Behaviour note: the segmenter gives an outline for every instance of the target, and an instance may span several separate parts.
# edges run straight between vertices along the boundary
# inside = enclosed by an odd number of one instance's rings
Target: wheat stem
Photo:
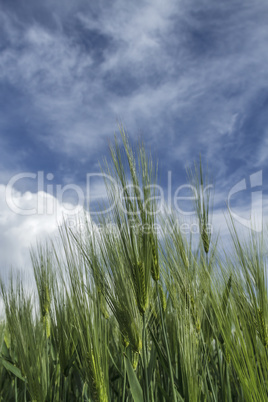
[[[144,371],[145,385],[144,396],[146,401],[148,402],[150,401],[149,396],[149,391],[148,374],[147,370],[148,368],[147,355],[146,328],[146,321],[145,314],[143,314],[143,343],[142,347],[143,355]]]
[[[162,305],[160,295],[158,282],[156,282],[156,286],[158,299],[159,305],[160,315],[163,333],[166,351],[167,353],[169,370],[170,374],[171,385],[172,389],[173,401],[176,402],[177,400],[175,387],[173,373],[172,365],[171,361],[169,348],[166,330],[165,324],[164,320],[163,315]]]

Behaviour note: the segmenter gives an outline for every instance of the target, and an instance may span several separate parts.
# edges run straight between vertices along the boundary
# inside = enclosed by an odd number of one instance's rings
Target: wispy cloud
[[[2,80],[7,80],[23,92],[28,101],[28,121],[33,130],[37,130],[40,124],[46,128],[37,134],[50,149],[72,154],[86,151],[90,153],[99,149],[97,139],[111,135],[117,117],[122,117],[131,130],[143,129],[150,139],[154,136],[158,143],[168,141],[174,150],[173,159],[189,157],[192,151],[192,140],[211,160],[215,153],[219,154],[227,143],[231,148],[236,142],[237,129],[236,122],[242,120],[268,75],[263,67],[268,62],[265,50],[268,33],[262,16],[265,3],[246,4],[242,8],[238,2],[216,8],[208,0],[197,8],[182,2],[179,7],[175,1],[159,2],[138,3],[127,7],[119,0],[111,4],[104,2],[92,12],[84,13],[78,11],[71,17],[61,20],[60,29],[52,29],[36,23],[22,25],[2,13],[6,35],[11,45],[2,53],[0,61]],[[179,151],[181,141],[184,151],[182,155]],[[70,29],[65,28],[71,20]],[[88,44],[90,37],[95,38]]]

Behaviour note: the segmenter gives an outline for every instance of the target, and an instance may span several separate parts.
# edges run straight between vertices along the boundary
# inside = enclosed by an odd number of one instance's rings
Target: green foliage
[[[230,230],[234,245],[233,252],[219,259],[217,243],[208,229],[211,218],[212,204],[207,173],[203,170],[201,160],[189,174],[191,184],[198,188],[195,206],[200,232],[198,246],[180,231],[175,213],[158,216],[154,185],[157,179],[157,169],[141,144],[135,152],[130,146],[125,132],[121,126],[122,147],[117,139],[111,147],[111,163],[104,161],[102,172],[114,177],[114,182],[106,180],[108,204],[114,206],[107,215],[100,214],[95,222],[85,215],[82,231],[70,231],[66,225],[60,229],[60,247],[54,243],[32,250],[31,255],[36,287],[34,292],[27,291],[27,284],[13,278],[8,285],[1,281],[1,294],[5,308],[5,318],[0,325],[0,397],[2,401],[188,401],[268,401],[268,318],[266,262],[263,237],[252,234],[246,242],[239,237],[234,224],[230,220]],[[175,229],[158,234],[153,229],[155,223],[166,224]],[[121,203],[116,199],[119,192]]]

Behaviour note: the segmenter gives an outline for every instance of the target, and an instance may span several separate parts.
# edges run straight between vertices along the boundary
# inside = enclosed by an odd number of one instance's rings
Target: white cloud
[[[74,219],[78,215],[71,212],[75,212],[75,206],[71,204],[61,203],[50,194],[43,192],[34,193],[28,192],[23,193],[13,190],[11,197],[7,191],[7,186],[0,185],[0,267],[1,275],[8,275],[11,265],[16,269],[22,268],[26,273],[31,271],[31,267],[29,251],[29,246],[35,246],[38,241],[46,241],[50,237],[58,237],[58,226],[62,224],[64,219]],[[32,215],[27,214],[32,210]]]

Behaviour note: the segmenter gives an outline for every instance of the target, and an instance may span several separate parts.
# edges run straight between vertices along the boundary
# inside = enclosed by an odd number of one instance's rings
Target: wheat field
[[[112,177],[121,191],[123,210],[115,201],[116,185],[106,181],[108,205],[115,205],[107,215],[100,214],[94,221],[84,214],[82,230],[71,230],[66,224],[60,228],[60,247],[49,241],[30,251],[35,281],[35,292],[28,292],[24,282],[13,276],[8,284],[1,281],[1,297],[4,303],[5,317],[0,326],[0,401],[136,401],[268,401],[268,314],[266,261],[264,253],[265,239],[252,231],[246,240],[242,240],[232,219],[229,226],[233,249],[220,253],[221,239],[209,233],[208,226],[212,219],[213,194],[202,191],[209,178],[200,160],[188,174],[189,181],[200,189],[194,205],[200,233],[197,241],[183,234],[176,225],[177,213],[159,214],[154,185],[157,181],[157,166],[142,144],[135,148],[131,146],[122,127],[119,145],[117,138],[110,147],[110,159],[102,163],[102,172]],[[157,233],[153,228],[167,223],[178,230]],[[112,223],[115,230],[103,230]],[[97,224],[102,230],[96,231]]]

